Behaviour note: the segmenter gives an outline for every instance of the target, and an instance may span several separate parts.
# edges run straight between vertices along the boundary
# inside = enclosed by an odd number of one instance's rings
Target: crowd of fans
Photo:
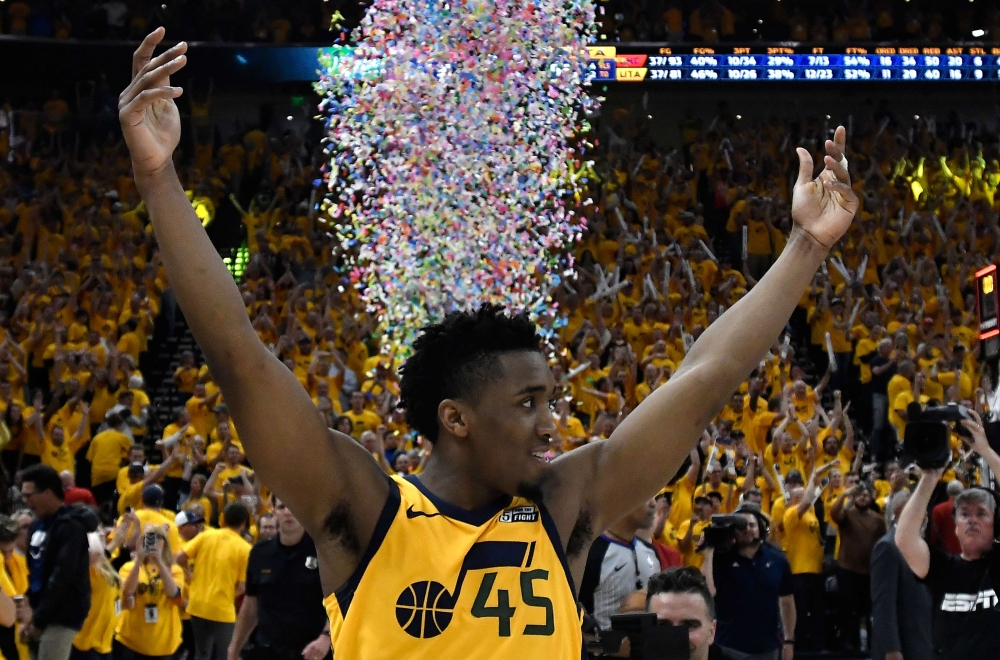
[[[25,35],[44,38],[102,40],[140,40],[156,26],[164,25],[173,38],[202,41],[286,43],[329,43],[341,24],[357,25],[364,7],[358,3],[345,0],[165,0],[7,0],[0,9],[0,34]]]
[[[940,42],[994,39],[1000,32],[1000,4],[991,0],[950,5],[934,0],[847,0],[824,4],[794,0],[601,0],[597,2],[597,19],[605,39],[613,41],[785,41],[838,42],[881,41]],[[0,33],[62,39],[140,39],[153,28],[164,24],[172,38],[192,40],[287,43],[327,43],[343,30],[356,27],[367,4],[342,0],[170,0],[166,2],[139,0],[8,0],[0,10]]]
[[[852,42],[875,41],[928,42],[970,41],[976,38],[994,39],[1000,24],[1000,7],[994,2],[944,3],[933,0],[846,0],[823,4],[798,0],[610,0],[598,6],[598,19],[608,40],[629,41],[747,42],[751,41]]]
[[[37,640],[47,601],[35,571],[52,570],[28,545],[25,529],[48,525],[63,501],[93,505],[99,516],[65,513],[76,527],[97,534],[89,616],[60,620],[76,650],[107,653],[114,643],[141,655],[170,655],[183,643],[200,658],[228,650],[250,545],[275,531],[274,501],[246,463],[235,426],[210,371],[192,351],[179,356],[172,383],[186,400],[162,432],[152,433],[146,375],[157,318],[171,299],[153,235],[129,174],[129,159],[121,142],[98,140],[74,149],[63,125],[48,124],[12,145],[10,123],[0,123],[0,409],[4,489],[0,537],[11,589],[0,574],[0,594],[26,595],[35,612],[17,607],[24,639]],[[863,209],[803,298],[784,335],[712,423],[682,470],[649,507],[609,531],[614,537],[639,538],[660,567],[683,565],[707,570],[702,538],[714,515],[751,503],[789,564],[797,619],[793,638],[800,650],[858,649],[869,635],[868,575],[872,548],[893,520],[888,502],[916,480],[899,450],[909,402],[958,402],[983,412],[990,385],[979,365],[972,272],[995,261],[1000,244],[997,136],[953,118],[904,123],[884,109],[851,134],[851,169]],[[558,388],[551,457],[606,439],[639,403],[670,379],[695,339],[762,277],[784,246],[790,229],[790,188],[797,171],[793,146],[818,151],[831,128],[822,120],[743,122],[723,108],[713,121],[684,120],[681,144],[671,149],[652,143],[648,116],[618,109],[602,119],[595,162],[582,173],[591,186],[579,199],[588,228],[575,250],[575,274],[554,294],[557,310],[541,322]],[[333,428],[357,439],[390,475],[420,473],[432,448],[408,429],[398,403],[398,358],[381,354],[376,322],[338,268],[344,257],[326,219],[312,211],[309,149],[291,138],[253,129],[214,149],[201,149],[178,169],[194,203],[215,210],[231,204],[245,225],[249,264],[239,286],[257,334],[294,374]],[[941,493],[979,482],[979,465],[966,442],[956,434]],[[624,600],[601,597],[600,584],[593,584],[588,607],[600,626]],[[954,550],[954,528],[945,516],[932,524],[932,542]],[[164,627],[153,648],[129,626],[143,618]],[[210,605],[199,601],[199,588],[212,579],[227,586]],[[124,613],[117,618],[104,600],[123,592]],[[214,558],[188,563],[205,544]],[[0,638],[6,622],[0,595]]]

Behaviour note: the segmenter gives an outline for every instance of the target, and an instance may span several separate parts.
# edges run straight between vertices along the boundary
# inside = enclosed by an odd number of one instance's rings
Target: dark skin
[[[591,444],[560,457],[548,466],[531,457],[534,450],[544,450],[555,427],[548,403],[556,386],[541,352],[501,354],[498,377],[464,398],[442,401],[438,407],[439,432],[434,451],[421,478],[431,492],[457,506],[474,511],[506,494],[535,491],[552,514],[576,579],[581,576],[586,548],[599,533],[647,501],[673,476],[707,425],[772,344],[831,248],[848,228],[858,206],[846,169],[838,162],[847,142],[843,127],[826,146],[825,167],[815,179],[812,155],[800,148],[800,172],[792,207],[796,226],[781,257],[751,292],[703,332],[674,376],[622,422],[609,441]],[[245,451],[265,484],[288,506],[316,542],[325,594],[330,594],[348,579],[368,545],[392,483],[365,448],[346,435],[331,430],[293,374],[261,343],[247,315],[240,292],[193,211],[175,172],[172,157],[180,138],[180,117],[174,101],[181,93],[168,79],[186,64],[184,42],[153,58],[164,32],[160,27],[146,38],[133,57],[133,81],[119,98],[120,119],[131,156],[137,189],[145,200],[171,285],[241,433]]]

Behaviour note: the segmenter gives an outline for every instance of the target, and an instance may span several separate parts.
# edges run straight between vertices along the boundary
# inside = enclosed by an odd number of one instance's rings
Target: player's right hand
[[[131,155],[135,177],[155,174],[170,166],[173,152],[179,142],[181,129],[179,112],[173,100],[182,94],[182,88],[170,86],[169,76],[180,70],[186,63],[187,43],[181,42],[153,59],[153,54],[156,47],[163,39],[165,31],[161,26],[147,36],[134,54],[132,68],[132,82],[119,96],[119,116],[125,139]]]

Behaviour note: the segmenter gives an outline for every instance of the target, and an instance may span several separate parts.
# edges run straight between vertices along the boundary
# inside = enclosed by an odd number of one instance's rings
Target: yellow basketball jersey
[[[555,526],[546,509],[527,499],[506,497],[483,510],[469,512],[441,500],[428,491],[415,477],[396,478],[372,539],[358,567],[346,585],[323,601],[330,618],[334,657],[355,660],[378,658],[434,659],[451,658],[500,659],[535,658],[578,660],[583,652],[582,615]]]

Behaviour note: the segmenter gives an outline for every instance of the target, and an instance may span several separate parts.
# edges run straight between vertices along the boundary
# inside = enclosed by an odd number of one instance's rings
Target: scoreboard
[[[979,337],[982,347],[982,360],[995,360],[1000,354],[1000,308],[1000,288],[997,281],[997,266],[993,264],[982,269],[976,273],[977,287],[977,309],[979,320]]]
[[[818,46],[806,44],[741,46],[737,45],[645,44],[589,45],[588,79],[598,83],[625,82],[730,81],[835,81],[1000,82],[1000,45],[980,44],[969,46],[828,45]]]

